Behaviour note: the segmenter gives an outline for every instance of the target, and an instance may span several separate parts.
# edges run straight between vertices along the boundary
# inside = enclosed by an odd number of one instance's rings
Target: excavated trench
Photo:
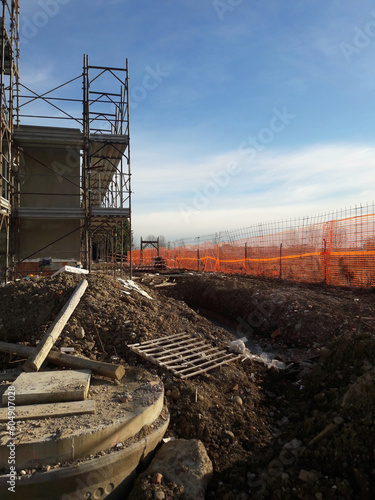
[[[269,370],[263,380],[262,388],[271,424],[271,439],[241,463],[232,464],[223,476],[214,478],[206,498],[245,499],[356,499],[373,499],[375,494],[374,444],[375,360],[375,301],[372,291],[331,288],[323,285],[305,285],[258,278],[195,274],[175,279],[179,285],[167,290],[167,294],[185,302],[206,317],[238,338],[245,336],[249,339],[247,346],[261,354],[268,354],[285,362],[289,367],[283,371]],[[239,487],[235,485],[235,478],[239,482],[242,474],[246,482]]]
[[[210,321],[212,325],[220,328],[228,332],[229,340],[233,336],[244,343],[245,349],[252,355],[252,359],[255,359],[269,367],[272,363],[272,360],[283,360],[287,361],[285,354],[282,349],[277,352],[269,345],[262,347],[259,342],[251,335],[246,336],[246,332],[241,332],[236,323],[222,316],[216,311],[210,311],[203,308],[193,309],[203,317]],[[261,338],[261,331],[259,335]]]
[[[269,366],[274,358],[285,363],[311,357],[312,353],[310,346],[300,350],[296,344],[289,345],[275,344],[273,340],[279,334],[277,319],[271,317],[280,307],[280,301],[258,297],[260,293],[255,290],[254,295],[248,290],[242,292],[237,289],[226,288],[226,281],[234,281],[224,275],[210,275],[211,286],[207,286],[207,276],[198,273],[173,278],[178,285],[172,289],[168,289],[164,294],[184,302],[198,314],[210,321],[212,325],[220,328],[230,333],[229,338],[235,337],[243,341],[247,349],[262,362]]]

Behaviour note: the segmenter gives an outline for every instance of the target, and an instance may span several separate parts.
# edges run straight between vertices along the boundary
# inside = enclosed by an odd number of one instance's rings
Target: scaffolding
[[[65,244],[67,248],[74,238],[71,254],[76,256],[91,271],[94,250],[106,260],[116,252],[120,244],[122,264],[124,232],[128,230],[131,252],[131,186],[129,112],[129,80],[127,59],[124,67],[90,66],[88,56],[84,55],[82,73],[50,90],[39,93],[25,86],[19,80],[18,64],[19,58],[18,1],[2,0],[3,11],[1,41],[1,177],[0,182],[1,200],[0,225],[2,232],[0,243],[4,263],[0,262],[5,280],[21,275],[33,268],[24,266],[32,261],[34,267],[50,253],[64,261],[69,255],[62,250]],[[43,231],[43,237],[29,237]],[[64,128],[59,125],[64,120]]]
[[[14,128],[19,122],[17,101],[19,78],[19,0],[2,0],[1,7],[0,30],[0,120],[0,236],[1,248],[0,263],[4,268],[4,273],[7,277],[12,257],[12,245],[11,241],[13,221],[13,214],[12,209],[17,203],[15,195],[15,171],[17,167],[17,158],[14,152],[12,137]]]
[[[117,237],[119,227],[123,241],[123,219],[127,218],[129,222],[129,230],[131,238],[131,182],[129,128],[129,99],[128,60],[125,68],[113,68],[89,65],[89,58],[85,54],[83,68],[83,123],[84,139],[83,162],[83,185],[85,217],[84,248],[85,260],[89,269],[91,269],[92,248],[94,239],[97,244],[110,238],[112,242],[112,255],[117,253]],[[111,80],[119,83],[119,92],[102,91],[102,82]],[[123,255],[121,242],[121,256]]]

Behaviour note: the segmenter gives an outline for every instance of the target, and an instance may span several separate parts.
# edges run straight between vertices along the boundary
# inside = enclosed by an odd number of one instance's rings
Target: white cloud
[[[22,80],[22,84],[28,87],[35,87],[48,82],[48,85],[55,83],[55,79],[53,77],[54,67],[51,63],[37,68],[29,66],[22,66],[21,71]],[[38,86],[38,92],[40,89]]]
[[[374,192],[368,186],[375,185],[375,148],[365,144],[340,144],[316,145],[290,152],[278,151],[259,152],[253,162],[248,162],[237,150],[209,157],[196,163],[187,161],[168,161],[165,157],[160,158],[153,152],[153,163],[146,160],[148,155],[144,155],[145,165],[140,164],[134,175],[135,182],[134,209],[134,231],[140,235],[148,233],[164,234],[169,241],[181,237],[191,237],[251,225],[255,222],[313,215],[318,212],[335,210],[349,205],[370,202],[374,197]],[[223,173],[231,162],[238,162],[239,173],[228,178],[220,183],[214,174]]]

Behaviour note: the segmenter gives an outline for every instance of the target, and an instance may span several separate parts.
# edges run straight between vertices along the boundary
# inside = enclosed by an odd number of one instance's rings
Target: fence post
[[[280,263],[279,268],[280,266],[279,274],[279,278],[281,281],[282,277],[282,249],[283,245],[281,242],[280,247]]]
[[[244,273],[247,274],[247,242],[245,242],[244,251]]]

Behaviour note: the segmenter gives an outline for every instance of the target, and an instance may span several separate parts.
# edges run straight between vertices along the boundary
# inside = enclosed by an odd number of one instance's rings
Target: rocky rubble
[[[154,498],[161,499],[159,500],[180,498],[186,500],[204,500],[206,488],[213,471],[212,464],[209,458],[202,442],[194,439],[189,440],[177,439],[165,443],[157,453],[147,470],[138,477],[136,483],[129,500],[137,500],[141,498],[152,500]]]
[[[284,422],[275,430],[271,441],[261,454],[254,455],[248,463],[247,482],[253,498],[302,499],[367,499],[374,498],[375,490],[375,478],[374,457],[375,435],[373,428],[373,415],[375,388],[373,381],[375,358],[375,345],[373,336],[367,333],[361,333],[356,336],[345,337],[330,346],[329,352],[325,351],[310,373],[301,379],[296,381],[283,392]],[[274,398],[276,402],[280,395],[280,384]]]

